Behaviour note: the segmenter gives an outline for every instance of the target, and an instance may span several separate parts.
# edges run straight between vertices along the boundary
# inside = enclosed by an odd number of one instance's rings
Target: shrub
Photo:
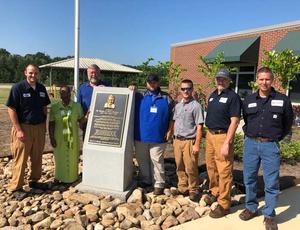
[[[234,159],[239,161],[242,160],[243,154],[243,147],[244,139],[244,135],[239,133],[237,133],[235,134],[234,143],[234,151],[233,149],[234,155]]]

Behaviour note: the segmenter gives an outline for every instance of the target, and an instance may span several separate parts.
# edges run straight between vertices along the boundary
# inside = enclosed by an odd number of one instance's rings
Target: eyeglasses
[[[192,87],[189,87],[185,88],[181,88],[181,91],[188,91],[188,92],[192,91],[193,88]]]

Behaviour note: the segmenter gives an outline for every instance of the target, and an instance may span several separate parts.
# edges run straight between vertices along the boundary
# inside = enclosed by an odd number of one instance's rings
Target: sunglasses
[[[181,91],[188,91],[188,92],[192,91],[193,88],[192,87],[189,87],[185,88],[181,88]]]

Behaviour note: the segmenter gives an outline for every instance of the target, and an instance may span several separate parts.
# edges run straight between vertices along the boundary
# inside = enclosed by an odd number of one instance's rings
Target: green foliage
[[[234,159],[238,160],[242,160],[243,154],[244,135],[240,134],[241,133],[236,133],[234,139],[234,148],[233,153],[234,151]]]
[[[289,142],[285,142],[281,141],[280,144],[280,153],[282,160],[283,161],[288,163],[293,164],[300,161],[300,141],[296,140],[293,140]],[[237,133],[235,136],[234,141],[234,156],[235,160],[242,160],[243,154],[243,150],[244,138],[242,134]]]
[[[259,88],[258,84],[254,81],[250,81],[249,83],[248,81],[248,86],[251,87],[252,91],[253,92],[258,90]]]
[[[287,49],[280,51],[271,50],[273,51],[264,51],[265,56],[266,54],[266,59],[262,61],[263,65],[267,67],[271,68],[275,76],[280,82],[283,88],[283,89],[288,90],[289,86],[289,82],[295,79],[296,77],[296,73],[300,71],[300,67],[299,56],[295,55],[293,51],[294,50]]]
[[[225,59],[224,58],[224,53],[222,52],[220,53],[218,53],[216,57],[213,61],[209,63],[205,58],[206,57],[201,56],[201,54],[199,58],[201,63],[198,66],[198,71],[203,74],[203,75],[209,79],[209,87],[214,88],[215,88],[215,82],[214,77],[220,68],[227,68],[225,64],[223,63]]]
[[[300,160],[300,141],[291,141],[289,142],[280,142],[280,153],[283,160],[284,161],[288,163],[293,164]]]

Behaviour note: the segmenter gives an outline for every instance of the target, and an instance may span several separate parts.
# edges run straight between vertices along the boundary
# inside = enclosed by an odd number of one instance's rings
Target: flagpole
[[[80,0],[75,0],[75,32],[74,37],[75,45],[74,62],[75,60],[74,67],[74,92],[75,90],[74,100],[77,101],[77,94],[79,83],[79,41],[80,23]]]

